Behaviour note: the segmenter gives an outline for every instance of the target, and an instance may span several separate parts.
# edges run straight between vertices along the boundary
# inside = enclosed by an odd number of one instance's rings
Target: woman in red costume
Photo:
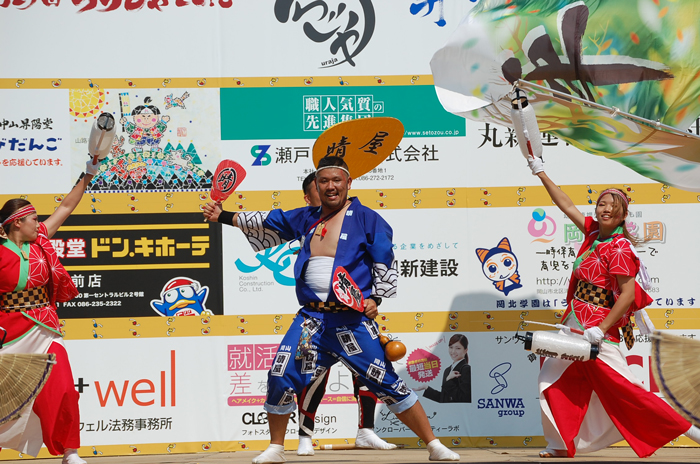
[[[538,379],[544,437],[548,444],[541,457],[574,456],[576,452],[593,452],[625,439],[639,457],[647,457],[682,433],[700,444],[700,431],[674,411],[666,402],[647,390],[631,372],[619,347],[621,339],[620,331],[632,331],[628,323],[633,312],[641,311],[634,316],[639,325],[645,317],[644,308],[653,301],[635,280],[642,265],[634,249],[635,240],[627,230],[625,221],[629,201],[623,190],[609,189],[601,192],[596,204],[595,215],[597,220],[583,215],[568,196],[555,185],[544,172],[540,157],[529,161],[533,174],[539,177],[554,203],[584,234],[584,242],[574,263],[567,299],[569,305],[563,317],[564,325],[584,329],[584,338],[593,344],[599,344],[600,351],[596,360],[585,362],[546,358]],[[646,276],[644,268],[640,274]]]
[[[0,354],[21,353],[54,353],[56,360],[48,379],[38,397],[20,413],[20,417],[0,426],[0,446],[10,448],[36,457],[43,442],[52,455],[63,455],[63,464],[86,464],[77,454],[80,443],[79,431],[80,425],[78,402],[79,395],[75,388],[71,369],[59,329],[56,302],[67,302],[79,294],[71,278],[59,261],[50,239],[81,201],[84,191],[99,167],[88,160],[86,173],[47,220],[38,223],[36,210],[26,199],[9,199],[0,211],[0,326],[8,332]]]

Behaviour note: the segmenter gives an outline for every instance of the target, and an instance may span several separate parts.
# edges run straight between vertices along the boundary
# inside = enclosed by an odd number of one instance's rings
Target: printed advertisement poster
[[[464,118],[447,111],[438,97],[430,61],[478,2],[396,0],[144,1],[47,0],[4,2],[1,36],[6,42],[0,76],[0,204],[17,197],[32,202],[42,221],[64,205],[69,191],[84,176],[93,128],[101,113],[113,117],[115,137],[76,209],[49,240],[77,288],[79,296],[58,306],[58,329],[64,337],[80,399],[82,456],[100,456],[262,450],[269,444],[269,427],[263,405],[277,349],[299,310],[294,269],[302,242],[297,238],[256,252],[238,227],[203,220],[216,170],[221,160],[234,160],[247,172],[244,180],[220,206],[231,213],[305,208],[302,181],[314,171],[315,140],[335,124],[380,117],[396,118],[403,126],[403,137],[380,164],[352,180],[349,195],[388,221],[398,280],[396,297],[383,299],[376,318],[377,332],[405,343],[407,354],[393,365],[401,378],[417,393],[437,437],[454,447],[543,447],[537,380],[543,358],[526,349],[521,338],[525,332],[548,331],[563,318],[574,261],[586,237],[554,204],[539,179],[532,175],[513,130],[496,123],[500,116]],[[689,338],[698,337],[698,288],[691,264],[700,260],[696,237],[699,194],[655,181],[607,157],[589,154],[550,133],[542,132],[544,170],[587,217],[594,217],[597,198],[608,187],[618,187],[630,197],[627,231],[645,241],[636,249],[651,278],[649,316],[658,329]],[[339,364],[330,369],[326,393],[315,418],[315,440],[320,444],[355,443],[358,410],[351,371]],[[425,445],[383,404],[376,404],[375,430],[382,439],[414,449]],[[633,349],[623,351],[634,374],[653,393],[662,395],[650,374],[651,339],[635,329]],[[301,417],[294,411],[286,430],[287,450],[296,449]],[[455,68],[465,75],[482,75],[500,64]],[[344,154],[342,139],[316,148],[329,154]],[[483,96],[504,83],[483,82],[469,90]],[[0,460],[20,459],[19,452],[4,448]],[[688,130],[695,137],[700,131],[699,119]]]

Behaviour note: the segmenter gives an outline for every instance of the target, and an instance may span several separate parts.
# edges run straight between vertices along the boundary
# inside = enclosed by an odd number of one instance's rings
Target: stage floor
[[[356,450],[316,451],[315,456],[297,456],[295,451],[286,451],[285,456],[288,463],[334,464],[353,463],[400,464],[428,463],[428,451],[419,449],[401,449],[388,451]],[[250,464],[259,451],[242,451],[240,452],[157,455],[133,455],[118,457],[86,457],[88,464],[152,464],[156,463],[167,464],[172,463],[195,464]],[[506,462],[523,463],[551,463],[574,462],[565,458],[542,459],[538,457],[539,449],[519,448],[498,448],[484,449],[460,448],[454,450],[461,455],[461,462],[473,464]],[[653,456],[644,460],[645,463],[700,463],[700,448],[679,447],[679,448],[666,447],[661,449]],[[615,463],[626,462],[641,462],[630,448],[609,448],[595,453],[576,455],[575,462]],[[38,464],[58,464],[62,461],[58,458],[33,460]],[[2,462],[7,463],[27,462],[27,459]]]

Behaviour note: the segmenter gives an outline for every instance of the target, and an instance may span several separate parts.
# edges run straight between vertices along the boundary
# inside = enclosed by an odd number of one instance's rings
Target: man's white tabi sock
[[[428,459],[431,461],[460,461],[460,456],[446,447],[436,438],[427,444],[427,448],[430,454]]]
[[[315,454],[314,448],[313,447],[312,438],[308,436],[299,436],[299,444],[297,452],[297,455],[302,456],[311,456]]]
[[[282,445],[270,444],[266,450],[262,453],[253,459],[252,464],[269,464],[282,463],[286,462],[286,458],[284,456],[284,446]]]
[[[386,450],[398,448],[395,444],[389,443],[380,438],[374,431],[373,429],[367,428],[360,428],[358,431],[355,443],[355,448]]]

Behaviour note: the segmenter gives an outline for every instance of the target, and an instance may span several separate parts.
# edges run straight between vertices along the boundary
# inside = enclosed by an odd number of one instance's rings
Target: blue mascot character
[[[161,295],[161,300],[152,300],[150,304],[155,311],[160,315],[168,317],[173,316],[194,316],[202,314],[211,314],[211,311],[206,309],[205,304],[209,290],[207,286],[202,287],[198,281],[185,277],[177,277],[170,280],[163,288]]]
[[[477,248],[476,253],[482,265],[482,270],[485,276],[490,280],[498,291],[502,292],[507,296],[511,291],[522,287],[518,270],[518,262],[517,258],[513,252],[508,238],[506,237],[501,240],[497,246],[490,249]]]

